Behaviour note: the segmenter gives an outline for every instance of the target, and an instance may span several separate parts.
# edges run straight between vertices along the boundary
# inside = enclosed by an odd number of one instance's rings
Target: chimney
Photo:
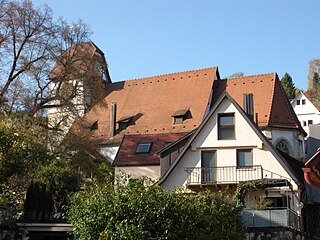
[[[253,120],[254,114],[254,109],[253,98],[253,94],[251,93],[249,94],[243,94],[243,108],[244,110],[251,119]]]
[[[110,110],[110,136],[109,134],[110,139],[113,139],[115,134],[116,117],[116,103],[111,103]]]

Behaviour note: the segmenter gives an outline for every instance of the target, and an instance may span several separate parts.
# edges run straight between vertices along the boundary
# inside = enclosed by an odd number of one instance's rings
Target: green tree
[[[295,98],[296,94],[296,89],[294,85],[293,81],[291,77],[288,73],[285,73],[283,77],[281,79],[281,83],[286,94],[289,100],[291,100]]]
[[[68,209],[67,216],[75,228],[75,232],[79,235],[80,239],[92,240],[95,239],[137,239],[141,240],[158,239],[166,239],[170,240],[183,239],[243,239],[243,233],[234,202],[226,196],[219,196],[206,192],[195,194],[187,194],[180,192],[166,192],[157,185],[145,186],[144,179],[129,181],[127,185],[121,185],[113,186],[112,184],[87,186],[83,191],[75,193],[72,198],[71,204]]]
[[[39,133],[38,129],[30,127],[22,126],[19,123],[0,121],[0,205],[3,204],[16,207],[21,210],[25,197],[26,191],[36,172],[39,167],[49,161],[51,157],[48,153],[45,142]]]
[[[312,84],[311,84],[313,91],[319,91],[320,83],[320,78],[318,73],[316,71],[313,75],[312,80]]]
[[[80,190],[81,178],[81,174],[73,169],[67,164],[63,161],[59,161],[55,160],[49,164],[42,167],[37,173],[33,181],[36,187],[39,188],[37,192],[42,191],[42,194],[39,194],[38,197],[40,196],[46,198],[48,192],[51,197],[53,201],[53,209],[55,213],[63,212],[63,207],[67,205],[68,201],[68,197],[70,193],[75,192]],[[39,199],[40,202],[39,207],[44,202]]]

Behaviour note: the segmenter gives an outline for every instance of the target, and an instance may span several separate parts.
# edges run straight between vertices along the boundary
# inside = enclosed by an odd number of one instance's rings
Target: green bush
[[[72,196],[71,204],[68,209],[68,218],[75,228],[75,232],[79,235],[80,239],[92,240],[101,239],[107,239],[120,240],[131,239],[144,240],[155,239],[159,240],[164,239],[220,239],[243,239],[243,232],[234,202],[228,196],[219,196],[208,192],[204,192],[197,194],[187,194],[180,192],[166,192],[156,185],[145,186],[143,178],[136,181],[131,181],[126,185],[119,185],[89,186],[84,191],[76,193]]]

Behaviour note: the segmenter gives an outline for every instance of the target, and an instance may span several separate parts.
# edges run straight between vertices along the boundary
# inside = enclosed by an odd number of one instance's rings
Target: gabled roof
[[[116,166],[133,166],[154,165],[160,165],[160,157],[156,156],[156,152],[163,148],[167,142],[173,142],[182,137],[187,133],[167,133],[165,134],[151,134],[129,135],[125,135],[122,141],[118,152],[113,163]],[[152,143],[151,147],[150,152],[146,153],[136,153],[137,145],[140,143]]]
[[[303,97],[304,97],[308,100],[310,101],[310,102],[313,106],[315,110],[315,111],[319,111],[319,107],[315,105],[315,104],[311,97],[312,93],[312,91],[308,90],[305,92],[304,92],[300,90],[299,90],[298,94],[296,96],[292,101],[291,99],[291,105],[295,104],[295,101],[302,98]]]
[[[134,80],[111,83],[106,84],[107,94],[103,101],[95,106],[91,111],[86,114],[85,120],[91,122],[92,119],[98,120],[99,129],[92,133],[92,138],[99,141],[108,141],[110,125],[110,103],[116,103],[116,121],[124,117],[130,116],[134,116],[127,128],[123,130],[117,130],[114,139],[121,139],[124,134],[148,134],[189,132],[199,126],[203,119],[206,111],[209,106],[212,88],[215,78],[219,78],[218,68],[214,67],[197,70],[181,72],[138,79]],[[183,121],[183,124],[174,124],[172,114],[181,109],[189,109],[187,118]]]
[[[234,105],[239,112],[249,125],[255,132],[269,151],[273,154],[280,164],[283,167],[298,186],[301,186],[302,184],[297,174],[290,165],[290,163],[283,158],[270,142],[266,138],[255,123],[251,120],[243,110],[231,96],[225,91],[221,94],[219,99],[217,99],[214,105],[211,109],[209,113],[198,128],[194,133],[176,159],[165,174],[159,179],[158,184],[162,184],[181,160],[190,147],[192,143],[195,139],[200,133],[223,100],[226,98]]]
[[[243,106],[243,94],[253,93],[254,111],[254,119],[257,123],[259,127],[277,127],[294,129],[298,129],[304,132],[299,121],[296,116],[289,101],[286,96],[281,84],[276,73],[268,73],[270,74],[265,74],[234,78],[226,79],[219,81],[215,81],[214,86],[214,95],[213,104],[217,101],[224,91],[227,91],[237,103],[238,105]]]
[[[106,60],[103,52],[91,41],[80,43],[72,46],[59,56],[54,66],[53,70],[49,73],[49,78],[53,80],[67,79],[71,80],[78,79],[78,76],[85,76],[87,72],[92,71],[93,67],[96,67],[97,60],[104,68],[106,77],[105,81],[112,82],[108,70]]]

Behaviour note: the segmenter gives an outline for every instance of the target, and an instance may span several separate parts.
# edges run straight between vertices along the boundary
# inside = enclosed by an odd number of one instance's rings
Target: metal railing
[[[245,227],[249,228],[270,227],[282,227],[291,228],[297,230],[301,230],[301,219],[299,215],[291,209],[286,208],[282,209],[276,208],[278,209],[255,210],[251,210],[245,209],[240,212],[240,216]]]
[[[255,180],[266,178],[273,179],[288,179],[276,173],[263,169],[261,165],[253,165],[255,166],[246,167],[226,166],[220,167],[204,168],[202,167],[184,168],[187,173],[187,185],[194,184],[199,184],[222,183],[238,183],[242,181],[246,181]]]

